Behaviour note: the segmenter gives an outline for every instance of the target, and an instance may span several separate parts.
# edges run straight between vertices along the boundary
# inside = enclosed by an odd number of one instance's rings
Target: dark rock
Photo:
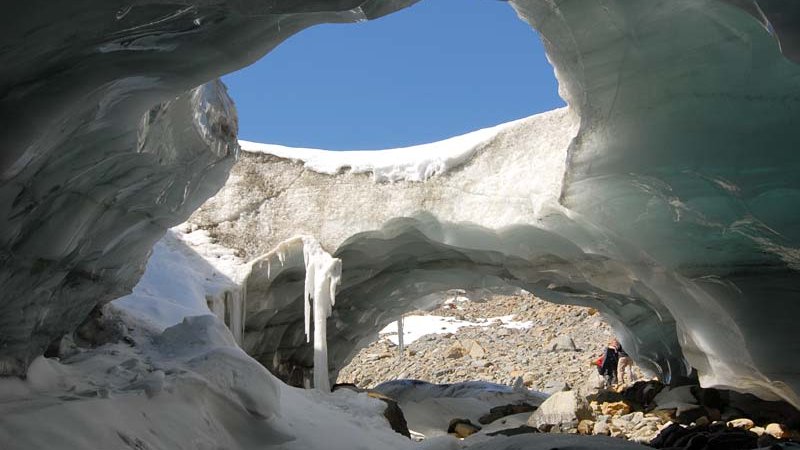
[[[682,427],[678,423],[673,423],[662,430],[650,443],[651,446],[655,448],[667,448],[674,447],[674,443],[691,432],[689,430]]]
[[[534,411],[538,408],[525,402],[520,404],[510,404],[494,407],[490,409],[489,413],[484,415],[479,418],[479,423],[486,425],[493,422],[498,419],[511,415]]]
[[[513,436],[521,434],[536,433],[540,432],[537,428],[531,427],[527,425],[521,425],[521,426],[514,428],[505,429],[485,434],[488,436],[496,436],[500,435],[507,436]]]
[[[389,423],[390,427],[396,432],[410,438],[410,432],[403,412],[398,403],[393,399],[376,391],[362,389],[351,383],[337,383],[332,386],[331,390],[335,392],[340,389],[347,389],[356,392],[366,392],[368,396],[383,401],[387,406],[383,414]]]
[[[388,421],[392,429],[396,432],[410,438],[410,432],[403,412],[399,405],[396,401],[386,398],[378,397],[387,404],[387,407],[384,411],[384,416]]]

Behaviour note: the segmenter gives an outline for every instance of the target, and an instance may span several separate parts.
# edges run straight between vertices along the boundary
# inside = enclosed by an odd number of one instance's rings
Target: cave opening
[[[510,3],[493,1],[428,0],[378,19],[352,24],[329,24],[319,25],[291,37],[261,60],[223,78],[239,112],[239,139],[294,147],[344,150],[362,150],[405,147],[433,142],[565,106],[558,92],[558,84],[539,37],[529,25],[519,18]]]
[[[379,331],[378,339],[358,352],[349,363],[338,372],[337,383],[351,383],[368,390],[383,382],[399,379],[414,379],[436,384],[482,381],[514,386],[519,384],[534,390],[551,393],[564,388],[578,388],[595,379],[596,360],[614,336],[611,327],[594,308],[554,304],[543,300],[524,290],[508,289],[495,291],[454,289],[436,295],[444,300],[431,309],[411,311]],[[636,367],[635,380],[644,378],[641,371]]]

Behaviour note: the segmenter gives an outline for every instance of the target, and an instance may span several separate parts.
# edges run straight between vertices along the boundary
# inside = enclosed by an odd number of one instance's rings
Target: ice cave
[[[333,152],[238,140],[236,109],[219,77],[259,60],[291,35],[317,24],[365,21],[411,7],[418,0],[327,0],[176,3],[161,0],[53,2],[34,0],[9,6],[3,20],[0,74],[0,347],[0,449],[142,449],[415,449],[685,448],[700,449],[800,448],[800,302],[800,4],[791,0],[508,0],[507,5],[540,35],[567,107],[425,145],[369,152]],[[371,391],[331,388],[340,370],[387,325],[410,311],[436,307],[450,289],[525,293],[556,304],[589,307],[606,318],[635,363],[660,381],[642,382],[636,389],[581,396],[575,390],[546,395],[517,386],[420,388],[410,381]],[[388,410],[447,391],[470,397],[452,402],[490,409],[508,407],[518,419],[457,440],[449,429],[421,441],[392,430]],[[615,429],[643,427],[660,423],[653,440],[618,439]],[[520,413],[520,399],[536,404]],[[451,429],[475,424],[450,421]]]

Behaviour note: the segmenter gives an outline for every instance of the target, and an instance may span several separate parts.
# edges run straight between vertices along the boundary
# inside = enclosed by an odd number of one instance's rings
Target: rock
[[[586,395],[591,395],[595,394],[604,388],[605,384],[603,377],[599,375],[593,365],[586,377],[584,382],[582,386],[578,390]]]
[[[560,335],[546,344],[544,350],[548,352],[567,352],[576,351],[576,347],[574,341],[570,336],[564,335]]]
[[[696,422],[699,418],[704,416],[708,416],[709,414],[705,407],[700,406],[692,407],[691,406],[684,409],[678,409],[676,413],[676,417],[679,422],[683,424],[688,424]]]
[[[586,400],[573,391],[562,391],[554,394],[544,401],[528,420],[528,425],[541,429],[544,426],[550,426],[567,424],[573,427],[577,426],[581,419],[592,419],[592,412]]]
[[[378,397],[387,404],[387,408],[384,411],[384,416],[389,423],[391,428],[396,432],[410,438],[410,432],[403,412],[399,405],[396,401],[383,396]],[[369,396],[372,396],[371,392]]]
[[[765,429],[765,428],[757,426],[755,426],[748,430],[760,436],[764,435],[766,430]]]
[[[709,425],[711,423],[708,417],[704,416],[702,416],[695,421],[695,425],[700,427]]]
[[[729,420],[726,425],[731,428],[738,428],[742,429],[747,430],[751,429],[754,425],[753,421],[749,419],[745,418],[739,418],[737,419]]]
[[[525,403],[520,404],[510,404],[491,408],[488,414],[483,415],[479,419],[479,423],[485,425],[493,422],[498,419],[511,415],[535,411],[538,407]]]
[[[787,430],[781,425],[777,423],[770,423],[765,427],[764,432],[778,439],[782,439],[787,437]]]
[[[639,411],[635,411],[635,412],[630,413],[623,416],[622,418],[630,422],[631,424],[636,425],[640,423],[644,420],[645,417],[643,412]]]
[[[523,384],[528,387],[532,386],[535,382],[535,378],[533,374],[529,372],[527,372],[523,374]]]
[[[603,435],[610,436],[611,432],[608,422],[604,421],[598,421],[593,424],[592,434],[597,435]]]
[[[559,392],[566,391],[570,390],[570,385],[563,381],[548,380],[545,384],[544,388],[540,390],[547,394],[553,394]]]
[[[451,434],[455,434],[458,438],[465,438],[481,430],[479,426],[472,424],[470,420],[466,419],[457,418],[450,421],[447,431],[447,433]]]
[[[446,357],[452,359],[456,359],[461,358],[467,354],[467,352],[465,348],[459,344],[455,344],[447,349],[446,353]]]
[[[605,402],[600,405],[600,409],[602,414],[610,416],[620,416],[631,413],[631,407],[626,403],[622,401],[618,402],[609,403]]]
[[[591,420],[587,419],[582,419],[578,425],[577,429],[579,434],[584,435],[588,435],[592,434],[594,428],[595,422]]]
[[[488,436],[496,436],[500,435],[509,436],[513,436],[521,434],[536,433],[541,432],[536,428],[531,427],[527,425],[523,425],[518,427],[514,428],[505,429],[485,434]]]
[[[484,358],[486,354],[485,350],[476,340],[472,339],[462,339],[460,342],[463,347],[466,351],[469,356],[475,359],[480,359]]]

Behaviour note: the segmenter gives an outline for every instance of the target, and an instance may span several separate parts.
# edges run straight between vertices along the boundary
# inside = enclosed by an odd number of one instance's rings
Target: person
[[[611,388],[615,384],[617,375],[618,355],[617,347],[618,343],[616,339],[612,339],[609,343],[605,350],[601,366],[599,371],[605,381],[605,388]]]
[[[617,370],[617,382],[621,384],[625,384],[625,376],[627,371],[628,383],[633,383],[634,379],[634,375],[632,365],[632,360],[622,347],[618,340],[615,339],[618,357]]]

